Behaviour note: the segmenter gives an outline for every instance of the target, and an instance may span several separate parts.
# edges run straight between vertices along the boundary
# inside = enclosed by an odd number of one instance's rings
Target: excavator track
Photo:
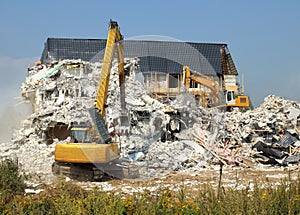
[[[66,163],[58,162],[54,162],[52,166],[52,171],[54,175],[62,176],[66,176],[72,179],[80,181],[106,181],[114,179],[118,179],[131,178],[131,179],[139,177],[138,168],[132,165],[125,165],[117,161],[103,164],[91,164],[93,163],[86,164]]]

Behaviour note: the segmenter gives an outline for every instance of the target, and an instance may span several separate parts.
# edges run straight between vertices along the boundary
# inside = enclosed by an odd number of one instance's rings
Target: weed
[[[46,187],[42,193],[29,195],[24,193],[25,184],[24,178],[19,172],[17,162],[8,160],[1,163],[0,170],[1,176],[0,180],[1,190],[0,213],[3,214],[105,214],[109,215],[118,214],[122,215],[137,214],[240,214],[300,214],[300,175],[296,181],[289,178],[282,180],[278,186],[254,184],[254,187],[250,185],[242,189],[218,187],[213,188],[210,184],[196,191],[190,191],[187,187],[180,185],[176,191],[165,187],[155,192],[146,191],[136,194],[126,195],[119,192],[105,192],[98,188],[88,191],[84,190],[76,184],[69,182],[59,182],[58,184]]]
[[[1,195],[6,194],[19,194],[23,193],[26,187],[25,180],[26,177],[23,173],[22,175],[17,160],[6,159],[1,162],[0,167],[0,181]]]

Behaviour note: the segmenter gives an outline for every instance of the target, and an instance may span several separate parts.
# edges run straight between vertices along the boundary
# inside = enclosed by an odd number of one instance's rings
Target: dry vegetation
[[[1,186],[0,201],[0,210],[1,214],[300,214],[300,178],[293,180],[290,178],[283,179],[278,186],[266,186],[262,187],[255,183],[253,188],[247,187],[239,190],[232,188],[228,188],[220,187],[214,188],[210,185],[202,186],[195,190],[184,186],[178,185],[176,192],[165,187],[152,191],[146,189],[142,192],[133,194],[126,194],[116,191],[109,192],[105,191],[99,187],[95,187],[91,190],[86,190],[72,182],[61,181],[54,185],[48,186],[44,185],[43,191],[38,194],[29,194],[25,193],[26,186],[25,181],[26,177],[20,172],[17,161],[6,160],[1,163],[0,170],[0,182]]]

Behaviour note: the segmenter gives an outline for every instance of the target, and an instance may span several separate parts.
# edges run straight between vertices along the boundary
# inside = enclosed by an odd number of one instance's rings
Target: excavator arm
[[[220,89],[218,84],[214,81],[209,80],[201,77],[198,77],[194,75],[192,75],[190,79],[196,83],[200,84],[210,89],[215,99],[215,101],[217,104],[219,99],[220,93]]]
[[[108,88],[110,77],[110,72],[112,64],[115,48],[115,43],[117,47],[118,58],[119,64],[118,70],[119,74],[119,82],[121,89],[121,94],[125,94],[124,81],[125,83],[124,68],[123,45],[122,43],[123,37],[120,32],[118,24],[114,21],[110,21],[109,29],[104,56],[102,63],[102,66],[100,76],[100,80],[98,86],[97,94],[95,104],[95,106],[99,111],[103,118],[105,114],[105,106],[107,98]],[[123,105],[125,104],[125,97]],[[121,103],[123,102],[121,97]]]
[[[115,45],[117,50],[118,60],[118,73],[119,77],[120,97],[121,108],[120,123],[120,132],[123,133],[129,132],[130,123],[129,122],[129,118],[126,113],[125,92],[125,82],[124,65],[123,42],[123,37],[120,32],[117,22],[111,20],[109,26],[108,36],[107,38],[106,47],[102,64],[96,99],[95,100],[95,109],[91,109],[90,112],[95,125],[100,136],[101,142],[109,143],[111,139],[107,131],[104,118],[105,114],[105,107],[107,99],[108,89],[110,77],[110,73],[115,50]]]
[[[183,66],[183,84],[185,81],[185,85],[188,90],[189,90],[191,81],[197,83],[206,87],[210,89],[213,95],[215,103],[218,103],[220,95],[220,88],[217,82],[212,79],[209,77],[199,72],[193,71],[195,72],[191,72],[190,68],[187,66]]]

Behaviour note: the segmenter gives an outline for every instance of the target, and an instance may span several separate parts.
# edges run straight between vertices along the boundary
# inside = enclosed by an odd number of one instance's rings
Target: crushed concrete
[[[125,59],[126,77],[125,89],[127,93],[125,97],[127,112],[131,120],[130,136],[121,135],[119,131],[120,127],[119,117],[121,112],[117,61],[113,62],[109,84],[106,114],[106,121],[108,129],[114,140],[120,143],[121,158],[133,163],[138,166],[142,177],[149,177],[163,175],[171,171],[180,171],[184,172],[193,171],[205,168],[212,168],[216,165],[251,167],[255,168],[260,164],[284,166],[300,163],[300,140],[299,136],[300,116],[300,104],[272,95],[266,97],[263,104],[254,110],[225,112],[215,108],[209,109],[197,106],[192,96],[186,93],[179,94],[176,99],[166,104],[152,97],[151,93],[147,90],[143,82],[143,75],[139,70],[138,59]],[[93,107],[102,63],[94,63],[77,60],[64,60],[46,65],[38,64],[28,69],[28,76],[21,87],[22,97],[33,105],[34,112],[22,122],[22,128],[14,133],[13,142],[1,144],[1,158],[17,157],[25,170],[32,173],[36,173],[47,178],[51,172],[51,165],[54,161],[53,153],[56,144],[72,141],[69,128],[74,122],[78,123],[91,121],[87,108]]]
[[[286,100],[281,97],[277,97],[273,95],[269,95],[265,99],[263,104],[254,110],[243,113],[236,111],[230,113],[226,113],[227,115],[224,122],[231,134],[227,135],[232,139],[235,139],[242,143],[247,147],[251,146],[253,150],[249,151],[244,155],[246,156],[255,158],[255,160],[266,164],[278,164],[287,165],[291,163],[297,163],[300,161],[298,156],[299,150],[297,143],[299,141],[300,111],[300,105],[293,101]]]

